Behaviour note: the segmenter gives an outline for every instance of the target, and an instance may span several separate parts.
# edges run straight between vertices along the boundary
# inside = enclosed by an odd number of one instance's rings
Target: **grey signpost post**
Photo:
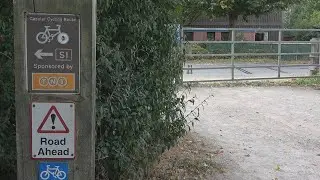
[[[96,0],[90,0],[14,0],[15,46],[16,109],[17,159],[17,180],[55,179],[66,180],[94,180],[95,158],[95,80],[96,76],[95,63],[95,56],[96,36],[95,32],[96,16]]]

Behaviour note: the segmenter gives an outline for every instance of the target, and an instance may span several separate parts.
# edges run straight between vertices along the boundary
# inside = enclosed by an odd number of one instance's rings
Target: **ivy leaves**
[[[97,33],[98,37],[97,66],[98,77],[97,118],[97,167],[100,171],[104,169],[109,179],[142,179],[149,166],[153,163],[164,150],[172,146],[177,139],[185,133],[186,121],[176,109],[180,107],[177,100],[178,85],[174,80],[179,79],[182,73],[182,65],[183,57],[175,41],[175,33],[176,29],[171,25],[177,23],[172,13],[175,9],[174,2],[167,0],[148,0],[107,2],[100,0],[99,4]]]

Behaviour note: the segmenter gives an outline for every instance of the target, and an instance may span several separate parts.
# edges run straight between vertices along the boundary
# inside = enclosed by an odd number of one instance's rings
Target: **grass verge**
[[[231,59],[229,58],[187,58],[186,63],[205,64],[229,64],[231,63]],[[277,64],[278,62],[277,57],[273,58],[237,58],[235,59],[235,63],[241,63],[260,64]],[[295,60],[297,59],[292,59],[288,60],[283,60],[282,59],[281,64],[288,64],[286,65],[295,64],[310,64],[311,62],[307,59]]]
[[[192,83],[187,83],[186,86],[193,87],[246,87],[251,86],[256,87],[281,86],[302,87],[312,87],[317,89],[320,88],[320,76],[314,76],[316,77],[306,78],[287,79],[269,80],[261,80],[241,81],[230,81],[201,83],[194,82]]]
[[[309,86],[319,88],[320,86],[320,78],[319,76],[317,77],[311,78],[301,79],[297,79],[295,80],[295,84],[301,86]]]
[[[212,147],[210,149],[210,145],[206,143],[206,140],[200,137],[195,133],[188,133],[185,137],[181,139],[177,146],[164,153],[161,157],[159,163],[155,165],[148,178],[148,180],[169,180],[192,179],[210,179],[214,173],[224,173],[225,171],[223,167],[215,162],[214,159],[216,155]]]

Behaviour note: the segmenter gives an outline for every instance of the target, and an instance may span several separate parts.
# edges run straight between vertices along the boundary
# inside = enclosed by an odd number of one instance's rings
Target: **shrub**
[[[175,23],[169,13],[174,7],[173,1],[166,0],[158,1],[153,0],[119,1],[108,4],[104,1],[99,0],[98,27],[97,70],[98,74],[97,83],[98,87],[97,112],[97,149],[98,167],[100,172],[99,177],[103,179],[107,176],[112,179],[141,179],[152,162],[166,149],[173,145],[176,139],[185,133],[185,122],[181,115],[180,110],[177,106],[180,102],[176,95],[178,88],[177,83],[182,73],[182,58],[174,36],[175,28],[169,25]],[[101,169],[105,169],[108,175],[102,174]]]
[[[192,44],[191,46],[192,52],[192,54],[209,54],[209,52],[206,48],[199,46],[201,45],[196,44]]]
[[[12,1],[5,1],[1,2],[0,11],[0,92],[1,96],[0,101],[0,174],[2,175],[15,172],[16,157],[15,148],[15,122],[14,115],[15,117],[14,100],[15,98],[14,93],[14,75],[13,46],[12,5]]]
[[[183,57],[174,36],[176,29],[172,26],[175,22],[171,12],[175,9],[175,1],[167,0],[145,0],[127,1],[123,0],[115,1],[98,0],[97,45],[97,113],[96,121],[97,125],[96,150],[96,165],[97,179],[142,179],[152,164],[162,152],[174,145],[175,141],[186,132],[186,122],[183,113],[185,99],[177,96],[182,68]],[[14,91],[13,52],[12,1],[1,2],[0,21],[0,88],[1,93],[0,104],[0,117],[1,121],[0,132],[0,170],[9,169],[11,173],[15,170],[16,153],[15,148]]]

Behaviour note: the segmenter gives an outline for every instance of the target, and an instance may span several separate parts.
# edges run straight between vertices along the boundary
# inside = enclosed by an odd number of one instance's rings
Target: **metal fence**
[[[295,78],[301,78],[310,77],[317,72],[319,67],[320,45],[320,39],[316,38],[320,33],[320,29],[258,29],[236,28],[182,28],[183,38],[186,37],[186,32],[196,33],[201,32],[203,34],[211,32],[226,32],[230,33],[229,37],[230,41],[212,40],[208,40],[188,41],[184,38],[183,43],[186,54],[187,60],[184,66],[184,82],[200,82],[223,81],[246,80],[272,79]],[[272,33],[277,35],[272,40],[256,41],[251,39],[247,40],[239,38],[239,34],[248,33],[249,31],[251,34],[267,32]],[[289,32],[295,39],[288,40],[285,37]]]

